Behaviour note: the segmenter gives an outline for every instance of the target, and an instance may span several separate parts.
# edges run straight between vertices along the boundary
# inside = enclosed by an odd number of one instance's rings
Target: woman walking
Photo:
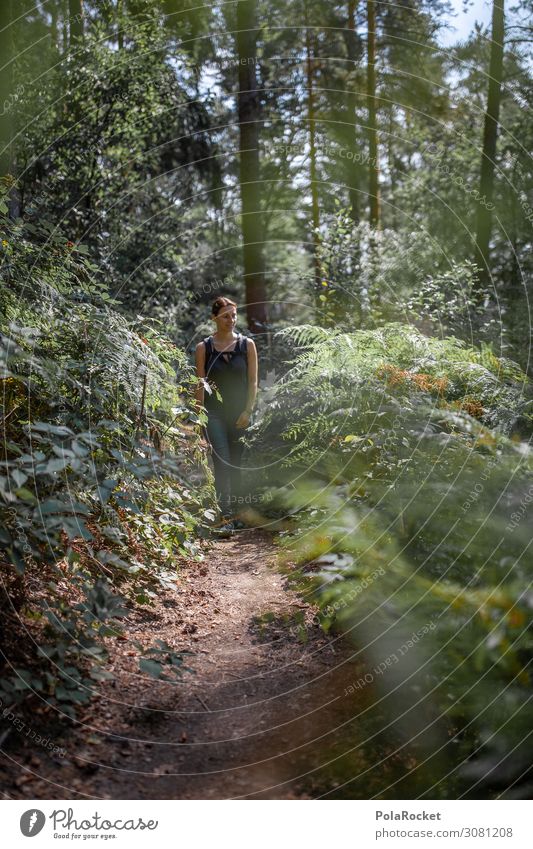
[[[204,406],[207,414],[207,437],[212,449],[216,493],[222,519],[221,531],[229,533],[243,524],[235,517],[242,502],[241,465],[244,446],[241,441],[242,431],[248,427],[257,391],[257,351],[253,341],[234,331],[237,318],[237,305],[227,297],[217,297],[212,306],[212,317],[216,326],[216,331],[196,346],[196,373],[199,378],[203,378],[212,389],[210,393],[204,390],[204,381],[199,382],[196,395],[198,404]],[[220,393],[221,401],[216,397],[215,388]]]

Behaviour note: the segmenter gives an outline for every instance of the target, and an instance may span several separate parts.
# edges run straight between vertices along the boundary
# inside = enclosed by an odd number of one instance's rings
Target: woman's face
[[[233,306],[226,306],[221,308],[217,315],[213,317],[216,324],[217,330],[223,333],[231,333],[236,324],[237,312],[236,308]]]

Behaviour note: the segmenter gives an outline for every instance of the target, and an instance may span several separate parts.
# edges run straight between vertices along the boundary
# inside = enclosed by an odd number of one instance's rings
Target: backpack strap
[[[210,336],[203,338],[204,347],[205,345],[205,351],[204,368],[207,372],[207,370],[212,354],[212,341]]]

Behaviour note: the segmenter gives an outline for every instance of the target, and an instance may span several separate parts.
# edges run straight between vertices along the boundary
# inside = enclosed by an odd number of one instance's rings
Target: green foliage
[[[190,405],[191,372],[183,353],[161,335],[155,321],[145,323],[140,336],[135,324],[108,305],[106,291],[94,281],[93,267],[83,251],[74,249],[57,230],[50,239],[50,229],[3,220],[5,234],[0,335],[0,375],[4,432],[0,477],[1,550],[5,575],[13,569],[24,587],[37,581],[41,591],[36,598],[24,594],[19,616],[11,621],[15,632],[24,621],[44,630],[45,641],[37,652],[24,654],[29,673],[46,659],[48,666],[36,676],[42,686],[32,687],[51,702],[66,705],[90,698],[92,678],[105,675],[103,637],[112,635],[123,612],[121,597],[113,593],[114,586],[131,602],[149,602],[153,584],[165,583],[178,555],[201,556],[195,536],[203,518],[205,466],[189,423],[197,418]],[[20,673],[1,679],[6,696],[22,692]],[[190,484],[190,475],[200,471],[197,487]]]
[[[37,88],[27,83],[17,118],[25,130],[18,149],[19,157],[30,163],[20,176],[20,191],[24,198],[24,216],[40,228],[44,216],[75,242],[82,240],[94,263],[95,276],[133,314],[141,313],[168,320],[169,309],[175,310],[180,327],[185,323],[181,310],[187,302],[191,280],[190,260],[201,253],[202,228],[207,207],[217,203],[217,188],[220,182],[217,149],[210,136],[211,117],[209,104],[195,97],[187,50],[179,46],[169,47],[169,31],[162,26],[161,10],[153,3],[123,16],[122,27],[124,46],[118,50],[111,42],[117,35],[106,15],[87,19],[83,43],[55,58]],[[185,249],[180,236],[192,227]],[[171,19],[179,33],[180,15]],[[35,73],[32,66],[19,72]]]
[[[414,326],[391,323],[377,329],[344,333],[311,326],[283,329],[278,335],[294,347],[298,356],[284,376],[278,381],[262,420],[255,428],[256,439],[266,452],[281,453],[283,467],[314,464],[316,452],[331,444],[344,445],[344,450],[351,450],[344,442],[344,438],[355,433],[367,440],[367,451],[378,459],[381,444],[385,442],[394,416],[430,406],[434,417],[448,418],[448,428],[452,430],[455,412],[470,412],[483,424],[509,434],[514,429],[520,428],[527,434],[531,426],[531,395],[528,379],[512,361],[494,355],[487,345],[474,349],[455,337],[439,339],[426,336]],[[465,427],[463,418],[457,416],[457,427]],[[420,412],[421,428],[427,414]]]
[[[384,230],[376,233],[365,222],[355,226],[348,211],[338,206],[336,213],[327,219],[327,238],[320,243],[319,258],[322,278],[318,314],[321,324],[350,332],[361,327],[372,327],[393,321],[416,321],[436,335],[454,335],[467,341],[473,337],[501,342],[501,320],[487,290],[480,291],[476,267],[467,260],[459,263],[442,250],[440,243],[423,231]]]
[[[139,660],[139,667],[140,671],[145,673],[156,679],[168,681],[181,680],[184,671],[192,671],[183,665],[184,657],[191,653],[187,651],[177,652],[163,640],[156,640],[156,647],[152,647],[145,651],[140,644],[136,644],[138,649],[143,653]]]
[[[527,380],[514,363],[494,356],[488,348],[472,349],[456,339],[429,339],[412,326],[391,324],[377,330],[346,334],[308,327],[282,331],[285,338],[303,345],[289,372],[279,381],[261,421],[256,424],[252,445],[269,471],[265,482],[277,487],[277,508],[290,519],[286,533],[290,561],[302,567],[292,578],[320,604],[323,627],[335,623],[355,639],[370,669],[379,670],[352,690],[374,686],[377,700],[366,732],[384,734],[410,750],[427,768],[413,768],[409,792],[451,793],[446,774],[462,757],[471,759],[468,770],[460,770],[456,779],[463,790],[480,781],[481,791],[498,783],[509,770],[518,778],[528,756],[523,744],[529,723],[531,641],[527,513],[532,500],[533,466],[529,446],[512,435],[518,427],[531,434],[530,392]],[[511,766],[514,750],[519,752],[517,767]],[[441,748],[448,758],[435,755]]]

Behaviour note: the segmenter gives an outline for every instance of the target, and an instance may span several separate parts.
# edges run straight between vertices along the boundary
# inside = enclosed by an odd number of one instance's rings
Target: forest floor
[[[345,689],[366,671],[349,642],[338,635],[326,635],[314,621],[315,610],[289,587],[287,577],[277,566],[277,549],[269,533],[255,529],[238,532],[231,539],[214,542],[203,562],[190,561],[181,567],[175,585],[161,593],[155,606],[138,608],[124,620],[125,641],[113,642],[111,667],[116,680],[102,683],[99,694],[79,713],[79,721],[52,741],[64,748],[64,757],[35,744],[21,746],[20,731],[13,730],[11,744],[0,762],[0,781],[8,798],[216,799],[231,798],[313,798],[335,792],[339,771],[331,772],[332,761],[351,777],[365,770],[362,749],[358,751],[356,714],[364,704],[367,694],[345,696]],[[152,646],[157,638],[193,653],[185,660],[190,669],[177,684],[156,680],[140,673],[134,640]]]

